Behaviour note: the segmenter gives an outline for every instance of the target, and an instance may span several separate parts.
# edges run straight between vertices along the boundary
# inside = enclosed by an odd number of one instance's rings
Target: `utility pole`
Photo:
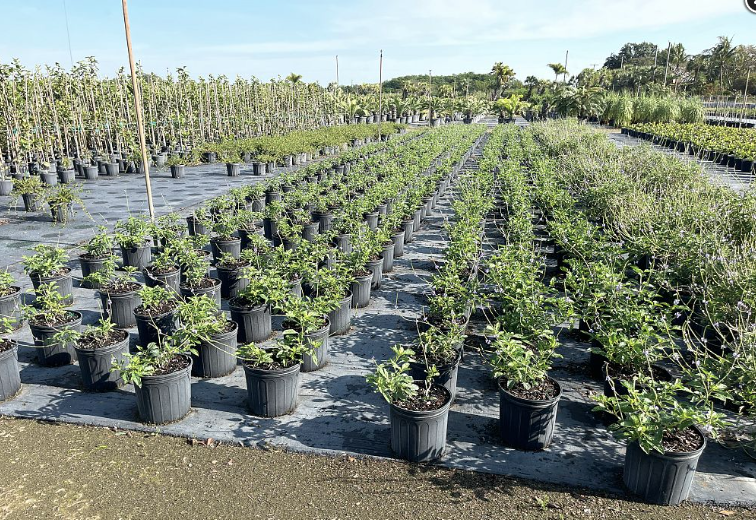
[[[664,82],[664,87],[666,87],[667,78],[668,74],[669,63],[671,47],[671,42],[668,42],[667,56],[665,69]]]
[[[338,88],[339,84],[339,64],[338,55],[336,55],[336,85]]]
[[[130,28],[128,16],[127,0],[122,0],[122,6],[126,39],[131,75],[133,89],[138,132],[142,159],[144,167],[146,191],[149,213],[151,220],[155,219],[149,170],[149,163],[147,155],[142,110],[140,85],[138,84],[130,34]]]
[[[378,125],[378,134],[379,142],[381,139],[381,133],[382,111],[382,62],[383,58],[382,49],[380,50],[379,67],[379,102]]]

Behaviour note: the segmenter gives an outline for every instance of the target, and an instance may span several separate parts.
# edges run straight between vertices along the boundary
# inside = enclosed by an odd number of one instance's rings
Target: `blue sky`
[[[664,48],[669,40],[683,43],[690,54],[713,46],[718,35],[734,36],[735,43],[756,44],[756,14],[749,13],[741,0],[545,0],[528,2],[505,0],[315,0],[311,1],[207,0],[129,0],[129,10],[135,53],[146,70],[162,73],[186,65],[192,75],[219,74],[267,79],[297,71],[306,80],[325,84],[335,80],[335,55],[339,55],[341,84],[378,81],[378,49],[384,49],[384,79],[414,73],[487,72],[496,60],[511,65],[521,80],[530,75],[553,77],[546,63],[564,60],[565,50],[570,50],[568,69],[575,73],[594,64],[601,65],[606,57],[628,41],[650,41]],[[0,0],[0,63],[17,57],[27,66],[56,63],[71,66],[62,0]],[[100,61],[101,74],[111,75],[121,66],[128,67],[120,0],[65,0],[74,62],[92,54]]]

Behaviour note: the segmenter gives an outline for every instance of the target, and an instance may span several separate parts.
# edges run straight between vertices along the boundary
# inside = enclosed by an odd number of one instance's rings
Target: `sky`
[[[720,35],[733,36],[735,44],[756,44],[756,14],[748,12],[742,0],[543,0],[539,1],[485,0],[129,0],[128,5],[134,52],[145,70],[161,74],[185,65],[192,76],[211,74],[250,77],[265,80],[295,72],[324,85],[336,80],[336,55],[338,55],[340,84],[377,83],[379,51],[384,50],[383,79],[410,74],[448,74],[460,72],[489,72],[494,62],[501,61],[513,68],[520,80],[530,75],[545,78],[554,77],[546,63],[563,62],[569,50],[568,69],[573,74],[587,67],[601,67],[606,57],[627,42],[649,41],[664,49],[669,41],[683,43],[690,54],[712,47]],[[128,64],[120,0],[0,0],[0,62],[5,63],[16,57],[27,67],[58,63],[66,67],[87,56],[96,56],[102,75],[111,75]]]

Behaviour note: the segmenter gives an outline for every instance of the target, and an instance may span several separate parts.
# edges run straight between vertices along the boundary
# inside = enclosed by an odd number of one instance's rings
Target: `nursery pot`
[[[365,222],[372,231],[375,231],[378,226],[379,214],[376,210],[376,212],[365,214]]]
[[[50,209],[53,222],[58,223],[65,223],[69,221],[73,218],[73,207],[72,203],[68,203],[64,204],[60,204],[55,206],[50,206]]]
[[[184,175],[185,169],[185,165],[172,165],[170,168],[172,178],[179,179],[177,178],[182,178]]]
[[[10,327],[15,330],[22,324],[21,301],[21,289],[15,285],[10,288],[13,290],[10,294],[0,297],[0,318],[10,318]]]
[[[382,272],[389,272],[393,271],[394,251],[395,247],[393,242],[389,242],[388,244],[384,244],[383,250],[381,255],[382,257]]]
[[[44,184],[52,186],[57,185],[58,178],[57,173],[43,172],[39,174],[41,182]]]
[[[183,418],[189,413],[191,402],[191,359],[185,368],[167,374],[146,376],[142,377],[141,386],[135,386],[135,390],[139,415],[145,423],[154,424],[163,424],[173,422]]]
[[[214,260],[217,261],[223,253],[227,253],[237,259],[240,257],[241,249],[241,238],[234,237],[230,240],[223,240],[215,237],[210,240],[211,248]]]
[[[37,290],[41,284],[45,284],[54,283],[57,291],[64,298],[63,302],[67,305],[71,305],[73,303],[74,299],[72,292],[73,286],[72,278],[70,269],[66,267],[63,275],[48,277],[42,277],[33,273],[29,275],[34,289]]]
[[[241,175],[240,174],[240,164],[236,163],[227,163],[226,165],[227,171],[227,175],[232,177]]]
[[[344,253],[348,254],[352,252],[351,234],[341,234],[334,237],[335,246],[338,250]]]
[[[272,317],[269,305],[247,306],[243,305],[235,299],[231,299],[229,306],[231,319],[236,322],[238,326],[237,337],[239,343],[246,343],[253,342],[258,343],[267,340],[272,334]]]
[[[120,167],[118,162],[113,162],[109,163],[105,163],[105,168],[107,176],[113,177],[117,177],[119,175],[119,171]]]
[[[213,282],[212,286],[200,288],[193,288],[183,284],[180,285],[180,294],[183,298],[187,298],[202,295],[207,295],[216,302],[218,308],[221,308],[221,289],[220,291],[221,284],[220,280],[216,278],[209,278]]]
[[[25,211],[28,212],[32,212],[39,211],[40,207],[40,199],[38,195],[34,193],[27,194],[23,194],[22,199],[24,203]]]
[[[249,285],[249,280],[242,275],[242,270],[238,268],[232,269],[217,267],[217,274],[218,278],[221,282],[221,299],[229,299],[238,295],[240,291]]]
[[[98,169],[96,166],[85,166],[83,167],[85,179],[88,180],[95,180],[97,179],[99,174]]]
[[[67,323],[52,326],[35,324],[33,321],[29,323],[36,347],[38,362],[44,366],[59,366],[71,364],[76,360],[76,354],[73,343],[63,342],[54,342],[53,336],[59,332],[68,329],[74,329],[78,331],[81,325],[82,317],[80,313],[73,311],[68,311],[74,316],[73,320]]]
[[[12,180],[6,179],[0,179],[0,196],[6,196],[11,194],[13,188],[13,184]]]
[[[457,352],[457,357],[452,363],[445,365],[437,365],[439,375],[434,377],[432,383],[444,387],[449,392],[451,401],[454,401],[456,394],[456,388],[458,376],[458,371],[462,355],[461,350]],[[427,374],[427,365],[421,361],[411,361],[409,374],[414,380],[425,381]],[[418,359],[422,359],[422,356],[418,354]]]
[[[237,333],[238,326],[235,322],[231,321],[233,328],[226,332],[213,336],[207,341],[201,342],[197,347],[198,355],[192,355],[192,375],[205,378],[212,378],[224,376],[234,371],[236,367]]]
[[[521,398],[512,394],[501,385],[503,381],[499,380],[500,409],[499,422],[500,433],[504,442],[510,446],[520,450],[535,451],[548,447],[552,440],[557,414],[558,403],[562,393],[561,386],[555,381],[557,388],[557,396],[547,400],[533,400]]]
[[[312,345],[318,343],[319,345],[314,350],[313,354],[304,354],[302,362],[302,372],[312,372],[324,367],[329,362],[328,341],[330,326],[330,321],[326,316],[326,324],[320,329],[311,333],[305,334],[305,339]]]
[[[180,271],[178,268],[173,271],[162,273],[152,272],[146,268],[143,271],[144,278],[146,286],[151,287],[161,286],[171,290],[177,294],[180,294],[179,283],[180,285]]]
[[[191,216],[186,217],[189,235],[193,236],[196,235],[209,235],[210,231],[204,224],[199,222],[193,215],[189,215]]]
[[[393,257],[396,258],[402,257],[404,253],[405,231],[395,233],[392,238],[392,241],[394,246]]]
[[[366,267],[372,274],[371,289],[379,289],[381,285],[383,265],[384,261],[382,257],[376,260],[368,260]]]
[[[348,292],[344,298],[339,303],[339,307],[329,312],[328,317],[330,324],[330,335],[338,334],[339,335],[348,332],[351,325],[351,308],[353,296],[351,292]]]
[[[61,184],[72,184],[75,180],[75,170],[71,169],[72,170],[63,170],[58,172],[58,176]]]
[[[302,231],[302,238],[310,242],[314,242],[318,234],[319,223],[315,222],[314,223],[304,224]]]
[[[13,341],[10,349],[0,352],[0,402],[8,400],[17,394],[21,388],[20,372],[18,362],[18,345]]]
[[[141,300],[136,290],[123,293],[109,293],[101,289],[99,292],[105,316],[109,318],[118,328],[127,329],[136,325],[136,319],[133,310],[141,304]]]
[[[151,261],[151,246],[146,244],[138,247],[127,247],[121,246],[122,257],[124,266],[132,266],[139,270],[143,269],[149,265]]]
[[[370,302],[371,289],[373,277],[372,273],[358,277],[353,281],[351,282],[352,302],[352,308],[363,308],[368,306]]]
[[[316,213],[315,217],[319,225],[319,232],[322,233],[330,231],[333,223],[334,215],[331,213]]]
[[[79,256],[79,260],[82,272],[82,278],[85,278],[91,274],[97,272],[101,272],[105,270],[104,264],[108,260],[105,258],[89,258],[82,255]],[[82,280],[82,286],[91,289],[97,289],[98,284],[89,282]]]
[[[126,361],[126,355],[129,351],[129,334],[124,331],[126,337],[112,345],[100,348],[90,349],[75,347],[84,388],[89,391],[108,391],[117,389],[123,385],[120,371],[111,369],[114,360],[120,363]]]
[[[696,429],[703,440],[702,446],[693,452],[681,453],[674,452],[662,454],[657,452],[645,453],[636,441],[629,443],[626,450],[625,462],[623,474],[623,482],[631,492],[641,497],[645,502],[663,505],[676,505],[686,500],[688,496],[696,470],[698,461],[706,446],[706,438]]]
[[[150,343],[159,343],[159,339],[165,336],[170,335],[178,328],[178,322],[174,309],[168,312],[157,316],[143,316],[134,312],[139,336],[139,344],[145,348]]]
[[[404,231],[404,244],[411,243],[413,239],[414,225],[414,219],[409,219],[411,220],[406,220],[402,222],[402,226]]]
[[[403,409],[392,403],[390,408],[391,448],[398,457],[413,462],[426,462],[440,458],[445,450],[449,408],[451,401],[448,390],[444,389],[447,395],[447,399],[444,405],[439,409],[426,411],[415,411]]]
[[[249,409],[253,415],[263,417],[274,417],[287,414],[295,410],[300,380],[300,363],[295,363],[290,367],[278,370],[265,370],[244,365],[247,390],[247,398]]]

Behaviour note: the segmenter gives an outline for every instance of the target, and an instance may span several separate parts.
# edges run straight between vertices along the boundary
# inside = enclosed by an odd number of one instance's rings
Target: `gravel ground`
[[[337,458],[237,447],[134,432],[6,418],[0,419],[2,483],[0,487],[0,519],[190,519],[372,519],[401,518],[424,519],[562,519],[662,519],[756,518],[756,511],[699,505],[663,508],[567,488],[492,475],[372,459]]]

